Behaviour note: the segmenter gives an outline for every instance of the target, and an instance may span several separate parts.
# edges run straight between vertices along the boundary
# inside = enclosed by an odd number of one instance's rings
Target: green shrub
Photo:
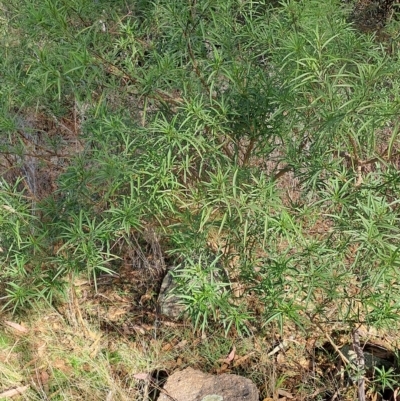
[[[65,129],[65,120],[73,121],[75,129],[68,129],[79,147],[69,149],[68,165],[61,168],[55,193],[47,193],[32,209],[17,185],[6,194],[22,203],[17,214],[2,209],[4,224],[0,247],[12,249],[4,259],[3,278],[13,275],[5,290],[8,295],[6,306],[16,310],[39,296],[51,300],[53,291],[68,274],[85,271],[95,280],[99,272],[111,272],[124,246],[137,246],[134,240],[150,228],[163,238],[164,251],[177,261],[185,261],[181,278],[196,276],[191,293],[181,295],[196,326],[204,330],[212,321],[239,332],[249,332],[249,319],[253,313],[245,299],[256,296],[264,323],[289,319],[303,328],[317,322],[385,324],[393,321],[398,311],[398,250],[399,243],[397,190],[399,86],[396,77],[399,66],[396,48],[389,55],[373,36],[360,33],[348,21],[349,11],[338,1],[286,1],[275,7],[268,1],[202,1],[164,0],[136,2],[131,10],[123,2],[33,1],[15,0],[4,6],[9,31],[2,31],[1,69],[2,149],[23,161],[26,143],[19,141],[20,120],[32,114]],[[32,127],[30,135],[57,156],[67,138],[60,133],[57,141]],[[210,279],[216,266],[205,263],[211,252],[228,274],[222,288]],[[45,269],[30,258],[38,253],[48,263]],[[239,299],[233,296],[235,281],[241,284]],[[26,184],[27,175],[17,183]],[[33,283],[24,281],[27,275]]]

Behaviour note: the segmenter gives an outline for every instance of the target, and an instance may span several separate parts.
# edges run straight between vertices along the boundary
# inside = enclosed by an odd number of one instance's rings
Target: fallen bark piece
[[[0,394],[0,399],[6,398],[10,398],[15,396],[23,394],[26,390],[28,390],[30,386],[28,384],[27,386],[23,386],[17,387],[13,389],[8,390],[1,393]]]
[[[28,329],[25,327],[17,323],[9,321],[4,321],[5,324],[17,331],[21,333],[28,333]]]
[[[169,377],[158,400],[159,401],[169,401],[173,399],[177,401],[259,401],[259,393],[254,383],[249,379],[233,374],[212,375],[190,368],[186,368],[185,370],[177,372]]]

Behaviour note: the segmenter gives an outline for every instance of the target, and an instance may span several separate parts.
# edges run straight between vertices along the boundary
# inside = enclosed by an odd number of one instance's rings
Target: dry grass
[[[21,400],[151,400],[151,389],[146,381],[136,379],[134,374],[147,373],[156,376],[161,372],[169,374],[188,366],[212,373],[236,373],[249,377],[258,385],[262,394],[267,397],[278,397],[278,390],[293,391],[304,373],[295,368],[298,363],[299,349],[304,355],[304,347],[293,348],[297,362],[293,366],[291,353],[285,353],[299,342],[294,336],[285,352],[270,353],[276,344],[283,340],[274,332],[248,338],[226,337],[218,330],[207,336],[196,335],[189,326],[171,322],[162,318],[143,321],[143,315],[124,309],[118,318],[104,326],[105,316],[99,315],[97,322],[92,314],[93,304],[85,291],[78,291],[78,302],[70,299],[59,307],[60,314],[45,307],[22,320],[3,315],[1,320],[0,339],[0,395],[13,389],[23,389],[23,393],[15,398]],[[225,360],[234,345],[236,349],[235,359],[227,364]],[[92,301],[97,299],[93,293]]]
[[[175,322],[157,314],[151,301],[133,294],[133,289],[139,282],[129,275],[130,285],[121,290],[121,277],[112,285],[99,283],[98,292],[94,292],[93,286],[83,280],[76,280],[76,289],[67,296],[65,301],[58,305],[57,311],[45,306],[20,318],[4,315],[0,319],[0,396],[6,392],[21,389],[22,393],[13,398],[19,400],[141,400],[150,401],[155,399],[154,389],[147,380],[141,380],[143,374],[151,375],[155,379],[185,368],[190,367],[214,374],[229,373],[243,375],[253,380],[258,387],[263,400],[285,401],[290,400],[330,399],[334,394],[344,400],[354,399],[356,388],[345,376],[346,367],[336,350],[349,341],[351,336],[340,324],[324,325],[315,324],[302,331],[293,325],[287,323],[281,333],[268,324],[268,331],[259,326],[250,337],[239,337],[232,331],[227,338],[220,329],[211,326],[205,335],[192,332],[192,327],[184,322]],[[381,333],[365,330],[364,337],[383,348],[396,347],[396,333]],[[233,361],[225,360],[234,347],[235,355]],[[155,381],[158,387],[163,383]]]

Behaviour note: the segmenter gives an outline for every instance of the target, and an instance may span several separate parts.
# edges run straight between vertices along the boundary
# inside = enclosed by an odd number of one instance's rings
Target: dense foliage
[[[2,183],[0,191],[1,286],[3,306],[16,311],[43,300],[53,303],[73,275],[86,271],[95,284],[97,275],[119,269],[127,249],[144,247],[150,232],[158,240],[169,263],[178,265],[177,280],[184,304],[196,327],[206,330],[209,324],[222,324],[226,331],[250,332],[259,323],[293,321],[305,330],[313,323],[328,325],[337,320],[350,327],[361,322],[376,325],[392,324],[399,312],[399,152],[399,53],[394,40],[389,44],[380,42],[375,34],[358,31],[351,21],[352,4],[335,1],[289,1],[276,5],[269,1],[217,0],[96,1],[78,0],[10,0],[2,6],[0,77]],[[398,25],[392,21],[384,34],[397,39]],[[154,274],[149,268],[143,274]]]

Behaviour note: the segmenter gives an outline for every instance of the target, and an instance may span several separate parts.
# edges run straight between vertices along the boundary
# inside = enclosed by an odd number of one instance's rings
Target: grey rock
[[[188,267],[193,269],[193,265],[197,267],[200,263],[202,267],[202,274],[198,275],[198,269],[196,268],[191,278],[187,278],[187,274],[183,281],[186,285],[181,282],[179,284],[181,293],[183,288],[201,287],[211,279],[211,274],[213,280],[216,284],[217,291],[222,293],[224,288],[229,287],[229,279],[227,276],[225,271],[219,262],[220,257],[215,257],[213,258],[202,260],[200,257],[198,261],[192,261],[187,265],[181,265],[169,268],[167,273],[164,278],[159,292],[158,303],[158,312],[173,319],[185,317],[185,307],[177,294],[177,284],[174,275],[179,277],[180,273]],[[187,295],[192,295],[190,294],[184,293]]]
[[[365,367],[367,370],[372,372],[375,367],[383,368],[383,367],[387,370],[394,367],[395,354],[385,349],[381,346],[376,346],[368,343],[363,345],[363,352]],[[352,345],[346,344],[341,348],[341,351],[346,357],[352,361],[354,358],[355,353],[354,353]]]
[[[157,401],[170,401],[171,398],[177,401],[259,401],[259,393],[254,383],[249,379],[236,375],[231,374],[212,375],[190,368],[177,372],[170,376],[164,386],[164,389]]]
[[[158,298],[158,302],[159,312],[164,315],[169,317],[175,320],[183,316],[185,308],[183,304],[179,302],[179,298],[173,293],[176,287],[176,283],[174,282],[173,273],[175,269],[170,269],[167,273],[164,278],[161,286]]]

